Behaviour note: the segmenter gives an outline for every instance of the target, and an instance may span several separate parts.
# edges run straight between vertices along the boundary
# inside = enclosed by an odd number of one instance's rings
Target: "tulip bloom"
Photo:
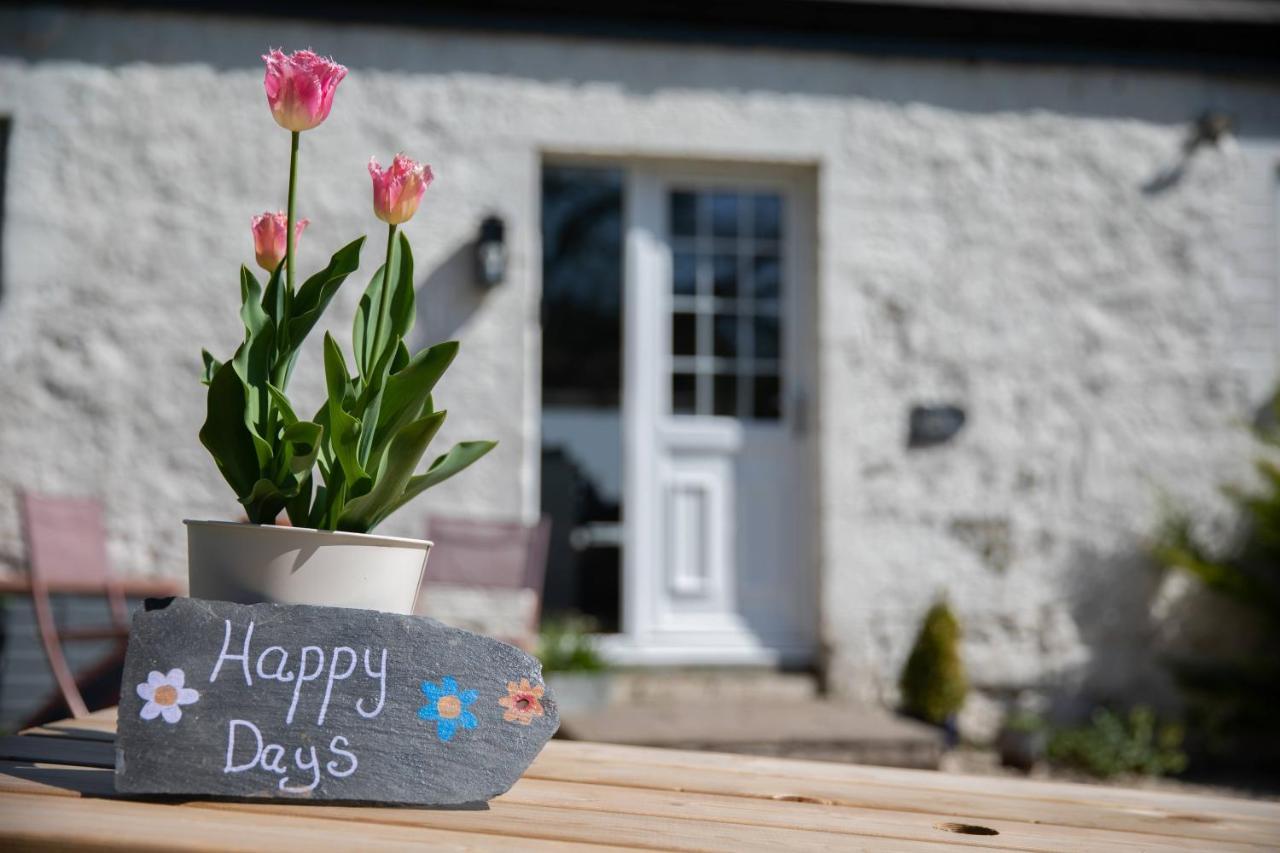
[[[297,51],[288,57],[278,48],[263,56],[266,66],[264,84],[270,109],[277,123],[288,131],[299,132],[314,128],[328,117],[338,85],[348,72],[345,67],[308,50]]]
[[[275,271],[286,254],[288,248],[286,244],[287,222],[285,212],[265,213],[252,217],[252,232],[254,241],[256,260],[259,266],[271,273]],[[304,218],[295,223],[294,236],[294,250],[305,227],[309,224],[309,220]]]
[[[420,164],[401,154],[397,154],[389,168],[383,171],[375,158],[371,158],[368,166],[373,184],[373,203],[376,216],[390,225],[399,225],[411,219],[416,212],[422,197],[434,177],[431,167],[426,164]]]

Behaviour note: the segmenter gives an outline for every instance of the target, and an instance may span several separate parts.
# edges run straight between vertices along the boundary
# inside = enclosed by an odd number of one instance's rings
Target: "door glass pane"
[[[714,401],[713,414],[720,416],[736,416],[738,412],[737,400],[738,378],[733,374],[716,374],[714,378]]]
[[[779,329],[778,317],[771,316],[758,316],[754,317],[753,330],[753,336],[754,354],[756,358],[765,359],[778,359],[780,352]]]
[[[711,205],[712,235],[716,237],[736,237],[739,230],[739,197],[734,194],[717,192],[711,195]]]
[[[673,254],[673,293],[677,295],[686,295],[691,296],[697,294],[696,261],[695,253],[678,251]]]
[[[755,376],[753,383],[753,416],[758,419],[776,419],[780,417],[780,385],[778,376]]]
[[[716,254],[714,258],[713,266],[714,274],[714,295],[723,298],[735,298],[738,294],[738,281],[737,256],[733,254]]]
[[[770,254],[766,255],[758,254],[753,259],[753,266],[752,273],[753,277],[752,288],[753,295],[756,299],[767,300],[776,300],[780,294],[780,270],[779,259],[776,255]]]
[[[672,355],[697,355],[697,330],[696,315],[689,313],[674,313],[672,317]]]
[[[681,187],[670,194],[672,262],[672,355],[680,359],[672,378],[672,413],[774,420],[780,418],[781,377],[784,373],[781,332],[784,321],[783,203],[780,194],[754,191],[737,192],[720,186],[713,190]]]
[[[693,237],[696,231],[696,209],[697,195],[687,192],[676,192],[671,194],[671,228],[673,236]]]
[[[544,405],[559,405],[616,410],[620,401],[621,365],[622,245],[622,173],[608,169],[546,168],[543,174],[543,195],[542,396]]]
[[[622,238],[623,174],[619,169],[545,166],[542,172],[542,379],[540,509],[552,520],[545,576],[540,590],[545,618],[552,621],[571,613],[602,631],[617,631],[620,626],[621,537],[617,535],[623,514],[621,400],[621,357],[623,242]]]
[[[714,344],[713,355],[720,358],[735,358],[738,353],[738,345],[739,327],[737,315],[721,315],[714,316]]]
[[[781,238],[781,198],[775,194],[758,194],[752,197],[752,233],[756,238],[776,240]]]
[[[696,399],[696,375],[689,373],[672,373],[672,412],[680,414],[694,414],[697,410]]]

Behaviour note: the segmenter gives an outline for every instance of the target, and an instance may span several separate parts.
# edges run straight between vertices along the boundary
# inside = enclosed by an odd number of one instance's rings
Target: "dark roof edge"
[[[978,12],[1003,12],[1029,15],[1068,16],[1102,19],[1140,19],[1150,21],[1176,21],[1262,23],[1280,23],[1280,3],[1275,0],[825,0],[831,3],[909,7],[918,10],[948,10]]]
[[[1280,3],[1269,0],[1227,0],[1236,14],[1194,17],[1195,0],[876,0],[795,0],[767,3],[713,1],[701,2],[573,2],[569,0],[492,0],[480,11],[473,2],[433,2],[397,7],[393,20],[408,26],[653,41],[992,61],[1164,67],[1271,76],[1280,72]],[[294,18],[385,25],[390,21],[385,7],[327,0],[263,4],[258,0],[140,0],[72,0],[67,6],[255,17]]]

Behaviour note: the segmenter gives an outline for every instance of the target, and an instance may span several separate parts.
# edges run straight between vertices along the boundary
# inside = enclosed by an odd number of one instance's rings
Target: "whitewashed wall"
[[[1245,469],[1249,450],[1239,428],[1272,379],[1276,340],[1275,197],[1280,85],[1190,73],[912,61],[818,54],[156,15],[48,11],[0,11],[0,113],[12,117],[0,311],[0,561],[21,563],[15,489],[104,495],[117,565],[134,572],[183,572],[183,517],[232,517],[237,508],[195,437],[204,411],[198,348],[228,353],[237,339],[236,265],[251,258],[249,215],[284,206],[287,135],[273,124],[263,101],[259,55],[269,46],[310,46],[350,66],[329,122],[303,137],[299,211],[313,220],[301,249],[305,268],[357,233],[383,234],[370,212],[365,160],[402,150],[432,162],[440,177],[408,231],[417,251],[427,334],[461,336],[464,351],[438,397],[454,413],[446,438],[491,437],[503,441],[495,455],[385,525],[386,532],[413,534],[431,507],[496,515],[537,512],[537,191],[543,152],[811,164],[818,191],[819,511],[823,634],[832,686],[869,699],[887,700],[921,613],[936,595],[949,595],[967,629],[965,655],[975,683],[997,690],[1032,684],[1156,690],[1149,615],[1156,585],[1139,559],[1141,541],[1157,521],[1160,494],[1213,507],[1215,483]],[[486,296],[472,288],[465,244],[487,211],[506,217],[512,253],[509,282]],[[924,401],[961,402],[971,419],[956,443],[922,452],[905,449],[907,408]],[[1192,155],[1177,183],[1158,193],[1143,188],[1177,161],[1189,121],[1210,107],[1236,116],[1237,135]],[[343,292],[328,317],[345,335],[363,279]],[[320,373],[312,362],[299,371],[293,390],[318,402]]]

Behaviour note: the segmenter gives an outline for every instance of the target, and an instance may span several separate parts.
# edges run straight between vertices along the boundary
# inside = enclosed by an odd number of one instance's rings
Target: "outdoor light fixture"
[[[1209,144],[1217,145],[1225,137],[1234,130],[1234,121],[1230,115],[1212,111],[1206,111],[1197,118],[1191,128],[1185,148],[1189,151],[1202,145]]]
[[[507,265],[507,252],[505,244],[505,222],[500,218],[491,214],[481,222],[475,249],[478,280],[484,288],[491,288],[503,282],[505,278]]]

